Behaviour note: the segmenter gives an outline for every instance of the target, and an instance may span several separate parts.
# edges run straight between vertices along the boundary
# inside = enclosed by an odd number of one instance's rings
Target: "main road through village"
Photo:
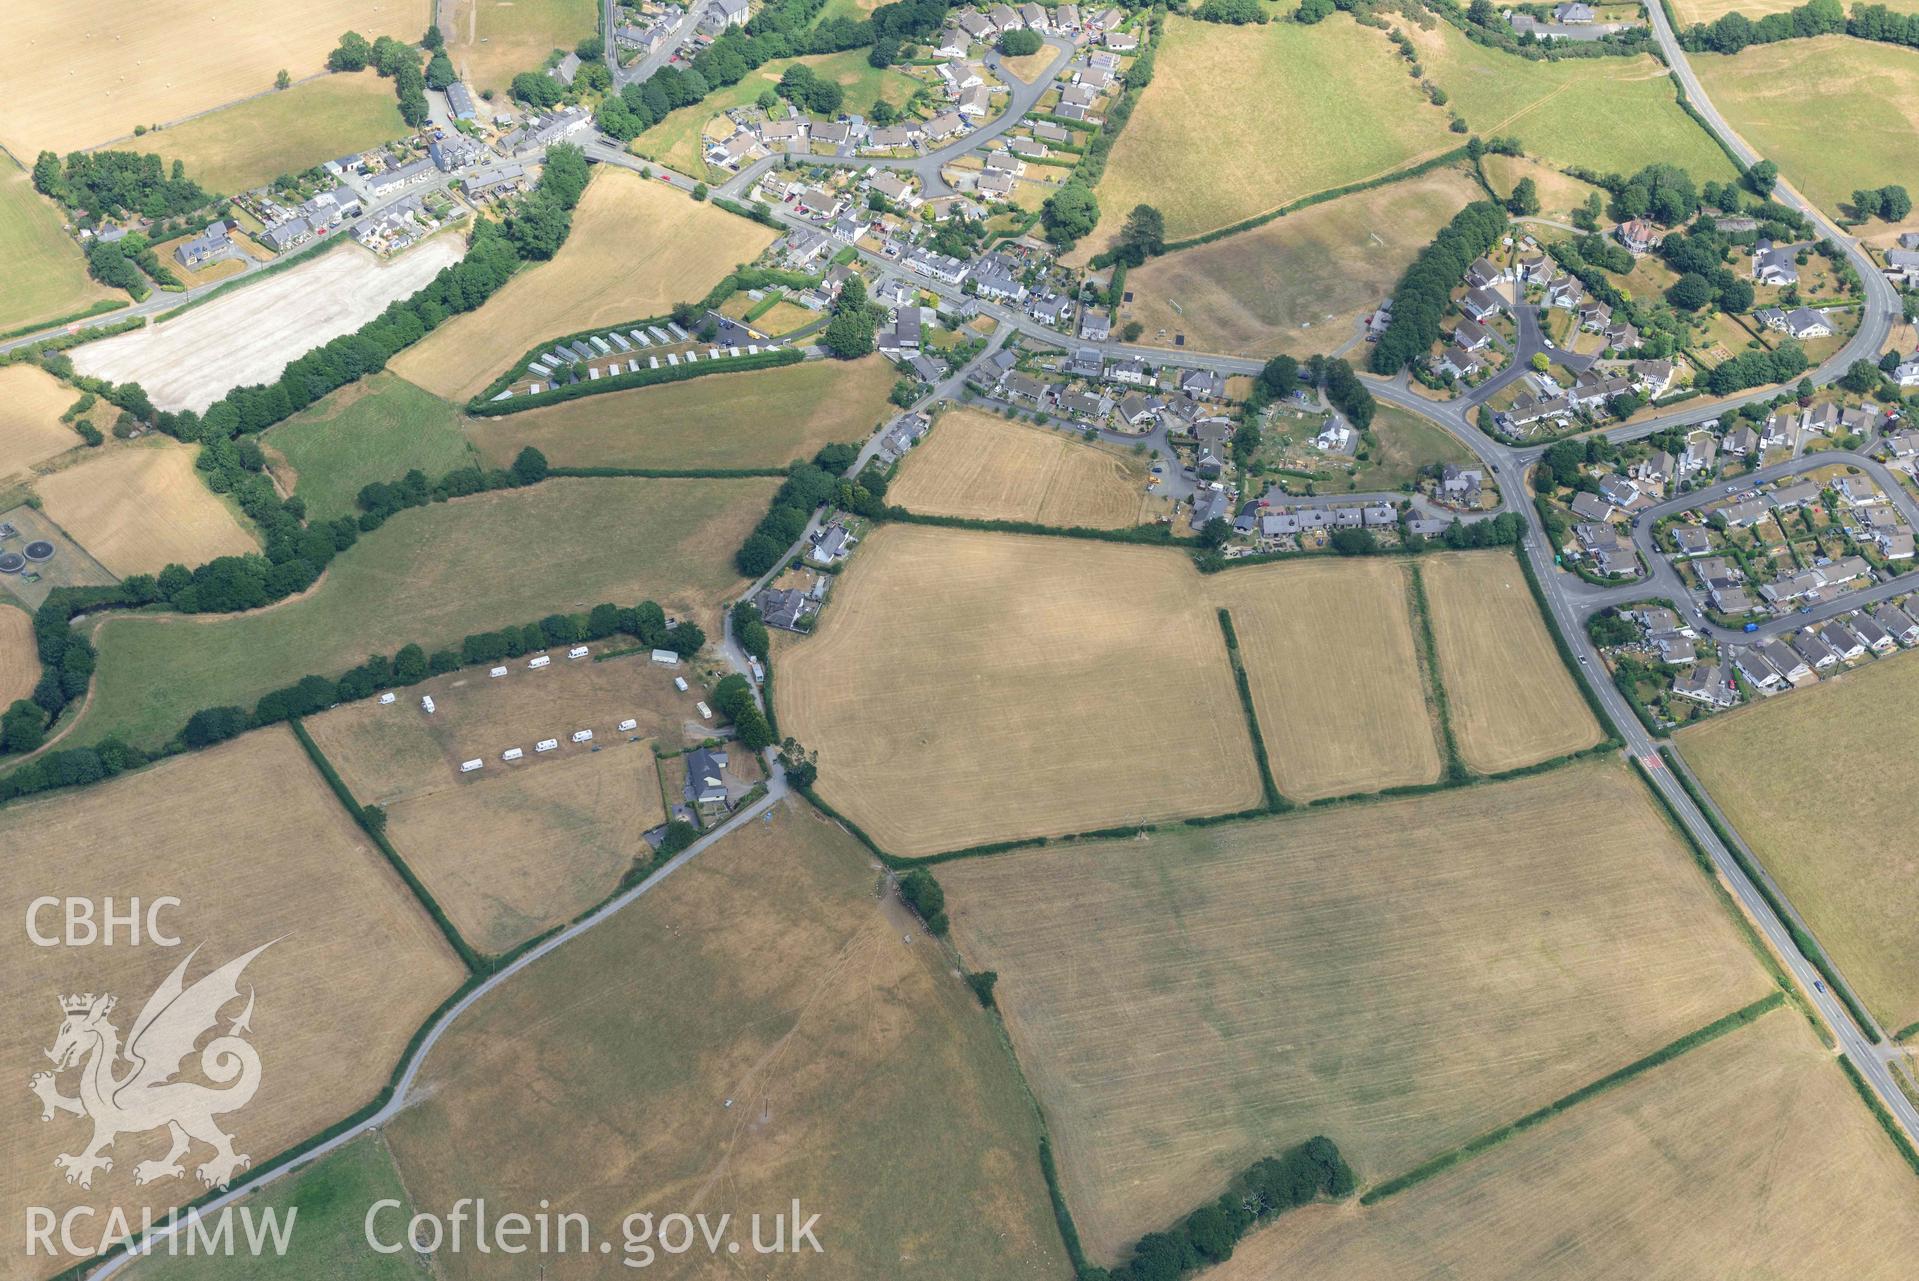
[[[1642,520],[1634,538],[1653,575],[1652,580],[1613,588],[1595,588],[1558,568],[1542,518],[1522,496],[1526,472],[1544,450],[1493,439],[1475,427],[1475,410],[1499,388],[1493,381],[1456,400],[1440,403],[1413,390],[1404,374],[1390,381],[1367,377],[1374,396],[1439,424],[1475,454],[1498,479],[1503,509],[1518,512],[1528,525],[1522,549],[1545,593],[1550,618],[1632,756],[1710,860],[1883,1107],[1918,1141],[1919,1112],[1894,1080],[1898,1052],[1875,1024],[1869,1032],[1855,1023],[1793,940],[1792,933],[1660,756],[1661,741],[1648,732],[1609,680],[1584,623],[1595,610],[1660,591],[1682,600],[1676,577],[1650,545],[1651,519]],[[421,1066],[450,1026],[491,991],[643,897],[678,869],[730,834],[761,818],[790,791],[776,756],[769,750],[767,792],[636,885],[475,985],[459,1001],[439,1014],[400,1066],[389,1101],[362,1124],[221,1191],[198,1207],[209,1214],[337,1150],[366,1130],[386,1124],[411,1103]],[[1900,299],[1858,244],[1784,181],[1774,196],[1802,213],[1844,251],[1865,286],[1860,326],[1847,344],[1810,375],[1815,384],[1834,382],[1856,360],[1877,358],[1900,311]],[[1029,86],[1016,84],[1007,112],[958,143],[912,159],[826,158],[826,162],[913,170],[931,193],[946,190],[939,167],[1016,124],[1065,68],[1071,51],[1062,41],[1048,40],[1058,56]],[[1661,5],[1647,5],[1657,43],[1695,108],[1725,145],[1747,165],[1759,158],[1711,104],[1679,45]],[[1255,375],[1261,361],[1116,343],[1091,344],[1109,357],[1138,356],[1158,365]],[[1760,389],[1704,407],[1670,413],[1603,433],[1616,442],[1712,419],[1742,404],[1770,398],[1777,391]],[[1899,502],[1909,521],[1919,512],[1878,464],[1860,455],[1825,454],[1769,467],[1746,479],[1746,485],[1840,461],[1865,469]],[[915,283],[949,302],[972,302],[1002,326],[1056,345],[1061,336],[1016,310],[968,297],[956,289],[916,278]],[[635,157],[614,141],[594,134],[584,148],[592,161],[651,171],[660,179],[689,192],[697,180]],[[1767,624],[1766,635],[1898,593],[1902,581],[1851,594],[1801,619]],[[1539,352],[1557,360],[1521,307],[1520,342],[1511,367],[1522,370]],[[925,394],[915,410],[956,397],[974,366],[954,370]],[[738,198],[775,162],[765,159],[722,184],[718,194]],[[729,666],[753,679],[727,619],[719,651]],[[875,454],[895,419],[874,432],[847,473],[854,476]],[[161,308],[157,299],[103,318],[109,323]],[[860,257],[882,272],[898,272],[896,262],[861,249]],[[93,1275],[109,1276],[130,1261],[124,1253],[105,1262]],[[781,207],[772,216],[795,229],[812,225]],[[779,563],[803,552],[818,517]],[[1655,509],[1652,515],[1700,501],[1695,493]],[[146,1235],[149,1247],[176,1229],[166,1224]],[[770,581],[770,573],[740,595],[745,600]],[[1721,640],[1735,634],[1695,624]],[[0,350],[37,340],[30,336],[5,345]]]

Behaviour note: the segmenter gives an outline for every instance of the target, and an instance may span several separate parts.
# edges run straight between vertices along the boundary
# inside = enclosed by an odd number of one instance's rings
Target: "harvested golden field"
[[[1420,564],[1442,680],[1460,755],[1469,768],[1489,773],[1515,768],[1592,746],[1604,735],[1560,656],[1515,558],[1505,555],[1445,554],[1423,558]]]
[[[1146,460],[1117,447],[1089,444],[1057,430],[1021,424],[977,409],[953,408],[942,413],[926,438],[908,454],[888,492],[889,500],[912,511],[935,515],[1032,522],[1055,526],[1115,529],[1140,524],[1145,506]]]
[[[809,458],[828,443],[864,441],[892,411],[886,399],[897,376],[890,363],[875,356],[852,362],[827,360],[736,374],[716,374],[674,384],[609,393],[509,415],[469,420],[466,434],[491,466],[507,466],[523,446],[534,445],[556,466],[709,467],[774,467]]]
[[[39,679],[41,670],[31,615],[23,609],[0,605],[0,709],[31,694]]]
[[[781,729],[820,753],[820,793],[892,853],[915,857],[980,843],[1239,810],[1261,799],[1255,762],[1219,628],[1191,562],[1174,550],[889,524],[871,533],[840,580],[816,633],[784,659],[776,694]]]
[[[1861,761],[1909,759],[1919,741],[1919,661],[1902,656],[1697,724],[1674,738],[1686,760],[1739,835],[1746,841],[1869,1009],[1892,1032],[1919,1021],[1919,977],[1912,962],[1919,953],[1919,854],[1912,839],[1913,805],[1910,784],[1898,769],[1861,768]]]
[[[601,165],[574,212],[571,235],[553,260],[520,273],[480,309],[455,317],[394,360],[389,368],[410,381],[457,404],[469,400],[539,342],[599,326],[664,314],[677,302],[700,299],[737,264],[752,261],[776,236],[768,229],[623,169]]]
[[[1266,358],[1277,351],[1302,356],[1343,343],[1391,292],[1413,258],[1460,209],[1484,193],[1460,170],[1445,169],[1316,205],[1244,233],[1151,259],[1125,276],[1133,301],[1122,308],[1122,319],[1143,324],[1143,342],[1170,347],[1183,334],[1185,348]]]
[[[651,663],[645,653],[601,662],[567,660],[561,648],[548,669],[528,669],[529,656],[505,661],[510,675],[492,679],[482,667],[449,674],[403,692],[393,705],[365,699],[311,718],[308,728],[359,802],[386,806],[392,842],[475,949],[494,954],[572,917],[609,895],[636,858],[650,853],[641,835],[667,817],[652,746],[675,751],[712,733],[694,708],[700,688],[681,695],[672,685],[673,671]],[[594,731],[591,744],[574,744],[570,736],[580,728]],[[482,769],[463,775],[459,765],[470,758],[484,761]],[[535,743],[557,738],[558,748],[538,754]],[[507,763],[501,753],[517,745],[523,757]],[[433,715],[421,711],[422,694],[436,701]],[[630,718],[640,722],[631,732],[616,727]]]
[[[1282,794],[1298,801],[1436,781],[1442,766],[1414,641],[1406,567],[1390,560],[1342,561],[1293,561],[1230,571],[1211,579],[1218,602],[1230,611],[1272,770]]]
[[[1105,247],[1135,204],[1149,203],[1163,211],[1169,240],[1212,231],[1318,192],[1383,175],[1419,157],[1456,146],[1445,111],[1429,105],[1383,32],[1361,28],[1343,13],[1315,25],[1281,22],[1256,26],[1231,26],[1178,17],[1168,19],[1153,77],[1118,142],[1097,192],[1102,222],[1086,243],[1089,251]]]
[[[1729,13],[1740,11],[1755,22],[1767,14],[1787,12],[1794,7],[1790,0],[1672,0],[1677,25],[1682,30],[1696,23],[1710,23]],[[1912,0],[1873,0],[1895,13],[1909,14],[1919,11],[1919,4]]]
[[[394,1122],[389,1137],[407,1188],[419,1207],[443,1214],[459,1196],[531,1205],[541,1196],[584,1215],[606,1236],[630,1213],[731,1215],[743,1241],[749,1215],[784,1212],[797,1197],[823,1248],[780,1257],[780,1275],[862,1281],[965,1277],[1056,1280],[1069,1273],[1037,1163],[1038,1131],[1032,1108],[986,1014],[895,900],[876,897],[873,859],[843,831],[791,800],[699,856],[639,901],[482,999],[441,1041],[424,1066],[421,1101]],[[743,1275],[723,1249],[654,1256],[647,1275],[711,1278]],[[438,1255],[437,1268],[451,1280],[524,1277],[524,1261],[468,1251]]]
[[[516,73],[539,70],[554,49],[572,50],[581,38],[594,34],[597,10],[592,0],[450,0],[447,51],[457,70],[476,96],[488,88],[503,94]]]
[[[1364,1183],[1386,1179],[1612,1071],[1764,994],[1771,983],[1641,782],[1614,763],[1593,763],[1508,782],[1202,829],[1166,828],[1148,838],[1033,850],[939,866],[955,937],[969,968],[998,971],[997,999],[1026,1075],[1048,1118],[1065,1195],[1094,1260],[1108,1264],[1135,1239],[1214,1197],[1246,1164],[1317,1133],[1333,1137]]]
[[[181,946],[126,946],[124,927],[113,948],[37,947],[16,927],[3,945],[9,982],[0,994],[9,1061],[21,1065],[20,1085],[61,1028],[56,995],[111,992],[118,1000],[109,1020],[126,1036],[147,1000],[196,947],[184,981],[190,983],[265,944],[239,983],[253,1002],[248,1040],[259,1056],[259,1087],[250,1104],[217,1120],[256,1165],[356,1110],[379,1092],[415,1029],[465,977],[459,962],[406,887],[348,816],[287,728],[264,730],[94,787],[0,808],[0,845],[16,853],[0,863],[0,898],[18,923],[31,900],[46,893],[113,901],[117,911],[169,895],[181,901],[158,918]],[[95,1174],[90,1191],[66,1182],[53,1157],[85,1149],[86,1122],[60,1113],[44,1124],[31,1100],[21,1098],[0,1123],[0,1143],[13,1155],[0,1175],[0,1205],[19,1223],[27,1206],[119,1206],[138,1224],[141,1207],[163,1209],[204,1192],[192,1166],[209,1159],[211,1148],[195,1142],[184,1175],[135,1186],[137,1165],[166,1155],[167,1135],[159,1131],[124,1133],[112,1147],[113,1169]],[[20,1257],[18,1241],[8,1244],[8,1276],[52,1274],[75,1260]],[[242,1012],[237,998],[221,1004],[222,1029]],[[42,913],[42,930],[60,932],[56,912]],[[186,1058],[187,1078],[199,1076],[198,1058]],[[73,1089],[71,1071],[57,1084]]]
[[[1911,1276],[1919,1213],[1912,1175],[1797,1013],[1781,1009],[1642,1075],[1415,1187],[1366,1208],[1352,1204],[1296,1210],[1242,1241],[1231,1260],[1207,1273],[1211,1281],[1268,1281],[1299,1277],[1362,1277],[1372,1281],[1411,1281],[1442,1276],[1494,1281],[1605,1281],[1625,1277],[1683,1281],[1769,1277],[1840,1277],[1887,1281]]]
[[[0,367],[0,478],[29,471],[35,464],[83,444],[74,428],[61,422],[59,417],[78,400],[80,393],[32,364],[18,364]]]
[[[260,544],[222,499],[209,490],[195,466],[196,449],[158,437],[129,446],[119,447],[38,480],[35,484],[49,515],[108,569],[120,576],[156,572],[173,562],[192,568],[220,556],[257,552]]]
[[[8,86],[8,110],[0,127],[0,143],[27,162],[43,148],[63,153],[130,135],[136,126],[164,124],[272,89],[276,73],[285,68],[296,80],[319,72],[342,32],[352,29],[371,39],[384,34],[416,42],[431,19],[426,0],[324,0],[300,6],[262,5],[246,0],[182,0],[148,11],[132,11],[113,0],[66,0],[59,4],[12,4],[0,7],[0,83]]]
[[[370,71],[330,75],[236,104],[141,138],[134,147],[157,154],[166,162],[181,161],[188,176],[212,193],[235,194],[269,183],[279,175],[301,172],[342,155],[357,152],[411,133],[400,116],[392,82]]]

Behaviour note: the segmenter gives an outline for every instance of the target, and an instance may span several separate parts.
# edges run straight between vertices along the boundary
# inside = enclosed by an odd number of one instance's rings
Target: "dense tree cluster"
[[[1205,0],[1192,15],[1204,21],[1235,25],[1262,24],[1268,21],[1268,14],[1259,0]]]
[[[948,932],[949,922],[945,912],[943,889],[931,873],[924,868],[914,868],[899,880],[899,888],[902,899],[920,918],[930,933],[941,937]]]
[[[1092,232],[1099,219],[1099,208],[1091,187],[1074,177],[1043,202],[1040,219],[1049,242],[1063,249],[1069,248],[1079,240]]]
[[[1706,378],[1707,391],[1716,396],[1729,394],[1752,387],[1789,381],[1808,369],[1811,364],[1798,342],[1787,340],[1774,351],[1748,350],[1715,367]]]
[[[1109,1271],[1093,1268],[1081,1272],[1082,1281],[1173,1281],[1230,1258],[1238,1241],[1253,1228],[1289,1210],[1326,1197],[1339,1198],[1353,1193],[1357,1180],[1331,1140],[1317,1136],[1275,1157],[1265,1158],[1244,1171],[1216,1201],[1200,1207],[1171,1228],[1140,1238],[1127,1262]]]
[[[134,213],[153,220],[188,214],[210,203],[211,195],[186,177],[182,162],[176,159],[169,168],[159,156],[125,151],[72,152],[65,158],[64,167],[55,152],[41,151],[33,167],[33,183],[38,192],[94,219],[117,218]]]
[[[863,281],[856,276],[847,280],[832,305],[832,315],[822,335],[821,344],[829,354],[839,359],[850,360],[871,354],[875,349],[877,327],[883,317],[882,309],[869,302]]]
[[[1622,220],[1647,217],[1666,225],[1675,225],[1692,217],[1699,210],[1700,196],[1691,177],[1683,168],[1659,162],[1639,170],[1614,191],[1614,214]]]
[[[1023,57],[1035,54],[1043,47],[1044,43],[1039,33],[1030,29],[1016,28],[1003,33],[999,39],[998,46],[1001,53],[1010,57]]]
[[[1728,237],[1701,223],[1686,232],[1675,232],[1667,236],[1659,247],[1658,254],[1680,277],[1667,291],[1667,301],[1680,310],[1693,312],[1713,303],[1730,312],[1742,312],[1750,309],[1755,298],[1752,283],[1738,275],[1724,262],[1731,243]]]
[[[1875,189],[1860,189],[1853,192],[1852,202],[1856,217],[1864,221],[1876,216],[1890,222],[1901,222],[1912,210],[1912,199],[1903,185],[1893,184]]]
[[[1739,12],[1728,13],[1710,24],[1697,24],[1682,34],[1681,44],[1689,50],[1734,54],[1750,46],[1790,39],[1842,33],[1848,27],[1840,0],[1809,0],[1809,2],[1789,11],[1768,14],[1756,21]]]
[[[747,578],[757,578],[773,567],[804,532],[814,511],[836,495],[838,480],[831,473],[814,464],[802,464],[793,468],[787,479],[776,493],[768,511],[735,554],[736,566]]]
[[[1113,262],[1123,263],[1130,267],[1142,265],[1146,259],[1163,253],[1165,246],[1165,227],[1163,214],[1153,205],[1139,204],[1128,214],[1111,254]]]
[[[758,752],[774,743],[775,738],[746,678],[738,673],[732,673],[721,679],[711,691],[711,703],[733,726],[739,742],[750,751]]]
[[[1451,290],[1462,278],[1467,267],[1495,244],[1509,223],[1505,211],[1491,201],[1478,201],[1464,207],[1410,265],[1393,294],[1392,320],[1375,345],[1369,363],[1374,373],[1393,374],[1426,353],[1439,336],[1441,323],[1450,302]]]
[[[1370,392],[1358,378],[1349,363],[1342,359],[1315,356],[1310,363],[1309,370],[1315,382],[1323,389],[1329,403],[1346,417],[1356,429],[1363,432],[1369,428],[1376,410],[1376,403]]]

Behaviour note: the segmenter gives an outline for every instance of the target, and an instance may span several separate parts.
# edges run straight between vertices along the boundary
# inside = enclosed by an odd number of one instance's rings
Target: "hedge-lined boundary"
[[[1602,745],[1615,748],[1624,747],[1624,740],[1605,708],[1589,679],[1587,666],[1579,664],[1570,646],[1555,624],[1545,593],[1522,546],[1515,546],[1513,550],[1532,595],[1546,631],[1552,639],[1563,665],[1570,674],[1604,736]]]
[[[1894,1033],[1892,1039],[1903,1043],[1919,1031],[1919,1022],[1916,1022]]]
[[[1429,605],[1420,568],[1416,564],[1408,566],[1408,593],[1414,625],[1413,629],[1419,665],[1424,669],[1429,696],[1433,705],[1442,756],[1442,780],[1463,781],[1471,775],[1459,754],[1451,720],[1449,699],[1439,668],[1436,640],[1432,627]]]
[[[1084,1276],[1091,1266],[1084,1251],[1081,1239],[1060,1185],[1049,1137],[1043,1133],[1039,1140],[1039,1161],[1057,1227],[1076,1277]]]
[[[729,479],[783,478],[790,474],[787,467],[758,468],[657,468],[608,466],[570,467],[551,466],[547,469],[546,478]]]
[[[377,825],[368,821],[365,807],[358,802],[335,768],[298,718],[291,718],[287,723],[316,768],[352,819],[381,852],[443,934],[471,975],[489,971],[494,965],[466,941],[429,890],[400,855]]]
[[[1726,157],[1736,172],[1743,178],[1749,166],[1720,135],[1690,101],[1684,86],[1676,72],[1668,71],[1674,89],[1677,106],[1701,128]],[[1675,40],[1679,29],[1675,23]]]
[[[805,354],[796,347],[783,347],[775,350],[644,368],[633,372],[583,380],[534,394],[515,396],[507,400],[477,400],[469,402],[464,410],[472,417],[491,417],[502,416],[604,393],[683,381],[703,376],[753,371],[801,363]]]
[[[1894,1145],[1907,1166],[1915,1175],[1919,1175],[1919,1151],[1915,1151],[1911,1140],[1885,1108],[1849,1057],[1840,1054],[1838,1061],[1857,1092]]]
[[[1689,1051],[1747,1025],[1786,1001],[1784,990],[1776,990],[1768,995],[1685,1035],[1643,1057],[1501,1127],[1485,1133],[1418,1166],[1411,1171],[1367,1190],[1360,1198],[1361,1205],[1370,1205],[1418,1184],[1584,1102],[1680,1056]]]
[[[1248,676],[1243,663],[1230,611],[1222,606],[1217,611],[1218,622],[1222,633],[1260,777],[1266,813],[1279,813],[1293,808],[1292,802],[1280,792],[1271,769],[1266,745],[1256,712]],[[1258,813],[1262,811],[1248,811],[1244,813]]]
[[[1704,817],[1710,828],[1786,930],[1794,945],[1821,976],[1870,1043],[1878,1044],[1882,1039],[1876,1025],[1847,985],[1841,979],[1820,944],[1799,921],[1767,876],[1736,837],[1720,820],[1715,810],[1671,747],[1661,745],[1659,752],[1668,769]]]
[[[0,341],[21,337],[46,330],[59,328],[66,325],[122,309],[132,304],[128,302],[108,299],[99,301],[87,308],[57,317],[14,328],[0,333]]]

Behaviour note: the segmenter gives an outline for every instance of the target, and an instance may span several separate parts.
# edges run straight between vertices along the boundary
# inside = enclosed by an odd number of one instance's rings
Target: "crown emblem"
[[[90,1010],[95,1000],[95,993],[68,996],[61,999],[61,1007],[64,1013],[71,1014],[85,1013]],[[101,1013],[106,1013],[112,1009],[114,1002],[113,997],[108,997]]]

